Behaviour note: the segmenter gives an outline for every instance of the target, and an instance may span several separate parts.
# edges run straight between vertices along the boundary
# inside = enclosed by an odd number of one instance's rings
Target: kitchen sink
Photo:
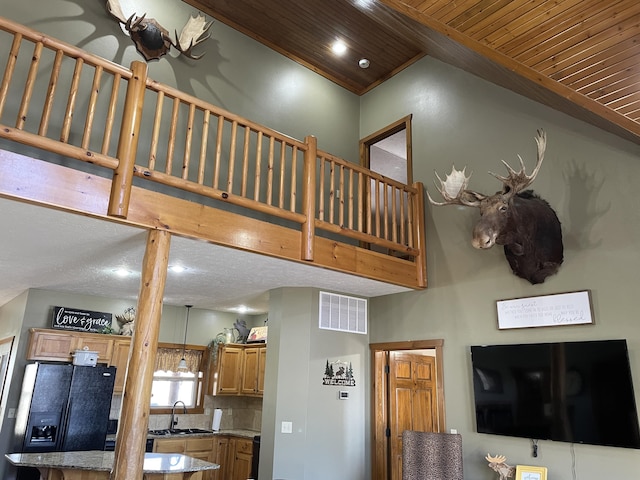
[[[200,434],[213,433],[213,431],[204,429],[194,428],[186,428],[184,429],[167,429],[153,430],[149,430],[149,434],[154,435],[158,435],[162,436],[169,435],[179,435]]]

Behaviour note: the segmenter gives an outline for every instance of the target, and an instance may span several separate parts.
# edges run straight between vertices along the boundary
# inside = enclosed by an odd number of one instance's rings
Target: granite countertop
[[[239,437],[252,439],[256,436],[260,435],[260,431],[257,431],[245,429],[227,429],[221,430],[214,432],[215,435],[227,435]]]
[[[71,452],[25,453],[4,454],[9,462],[17,466],[26,466],[40,468],[69,469],[110,472],[113,466],[114,458],[114,452],[94,451],[75,451]],[[151,474],[195,472],[206,470],[213,470],[221,467],[217,464],[208,462],[195,458],[180,454],[145,453],[143,472]]]
[[[208,437],[218,435],[226,435],[252,439],[261,433],[258,431],[243,429],[224,429],[217,431],[205,431],[196,433],[178,434],[154,434],[153,431],[149,432],[147,438],[159,439],[168,438],[174,439],[177,438],[197,438]],[[115,435],[112,436],[115,440]]]

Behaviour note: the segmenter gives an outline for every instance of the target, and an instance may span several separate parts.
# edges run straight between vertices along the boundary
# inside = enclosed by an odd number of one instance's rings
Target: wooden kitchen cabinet
[[[221,395],[262,396],[264,391],[264,378],[266,362],[266,345],[262,344],[247,345],[241,344],[229,344],[219,346],[217,366],[210,374],[212,376],[210,394]]]
[[[124,337],[114,340],[114,344],[113,351],[109,365],[116,367],[116,374],[114,386],[114,393],[118,394],[123,392],[126,377],[127,365],[131,343],[131,337]]]
[[[220,395],[240,395],[242,378],[241,375],[242,370],[244,349],[243,345],[238,345],[230,344],[220,346],[218,354],[217,383],[216,393]]]
[[[211,480],[246,480],[250,478],[251,474],[253,447],[252,439],[247,439],[233,436],[223,435],[217,435],[216,439],[215,454],[213,462],[220,465],[220,469],[214,472]]]
[[[116,376],[114,386],[114,393],[118,394],[123,392],[131,338],[127,336],[112,335],[48,329],[40,329],[32,328],[30,332],[30,337],[27,349],[26,359],[33,361],[52,361],[69,362],[73,361],[72,353],[85,347],[89,350],[98,352],[98,363],[102,363],[116,367]]]
[[[242,374],[241,393],[244,395],[258,395],[262,396],[264,392],[264,377],[266,361],[266,346],[247,346],[244,350],[244,354]]]
[[[98,352],[98,363],[109,363],[113,351],[114,343],[113,335],[96,334],[92,334],[70,331],[58,331],[51,329],[30,329],[31,336],[27,350],[27,360],[55,361],[72,361],[72,354],[77,350],[81,350],[86,346],[88,350]]]
[[[229,448],[230,444],[230,437],[222,435],[216,435],[214,442],[214,463],[220,465],[219,469],[213,471],[212,480],[225,480],[228,478],[228,474],[231,470],[229,469],[230,463],[230,452]]]
[[[203,438],[179,438],[155,439],[154,444],[153,451],[157,453],[179,453],[213,463],[218,463],[216,460],[216,438],[212,437]],[[206,470],[208,471],[196,472],[189,478],[192,480],[212,480],[222,478],[217,476],[216,470]]]
[[[236,438],[234,446],[234,458],[232,464],[232,469],[231,480],[245,480],[251,477],[252,458],[253,448],[252,440],[241,438]]]
[[[27,350],[27,360],[64,361],[72,361],[71,353],[74,348],[75,341],[74,337],[68,334],[68,332],[44,331],[32,329]]]

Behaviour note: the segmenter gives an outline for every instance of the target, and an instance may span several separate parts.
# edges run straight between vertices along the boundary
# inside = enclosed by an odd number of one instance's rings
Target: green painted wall
[[[478,216],[477,209],[456,206],[436,207],[428,205],[426,214],[428,290],[372,299],[370,342],[444,338],[444,376],[447,429],[457,429],[463,438],[465,478],[479,480],[496,478],[484,459],[486,453],[507,455],[507,463],[548,466],[550,480],[571,480],[572,451],[575,451],[577,479],[633,478],[640,467],[640,451],[539,441],[539,458],[532,458],[530,440],[476,434],[469,345],[627,338],[636,393],[640,393],[640,334],[635,303],[640,265],[640,215],[634,195],[640,174],[639,147],[430,58],[425,58],[361,98],[361,138],[412,112],[414,180],[423,182],[434,198],[434,169],[442,175],[450,172],[452,164],[473,173],[469,188],[490,195],[502,187],[487,171],[504,174],[501,158],[518,167],[517,154],[521,154],[530,170],[535,163],[535,129],[544,128],[548,136],[546,156],[540,172],[532,187],[555,208],[564,229],[565,261],[559,273],[536,287],[512,274],[499,246],[487,251],[474,250],[470,243],[472,228]],[[588,289],[592,292],[595,325],[497,331],[496,300]]]
[[[496,478],[483,459],[487,453],[507,455],[509,463],[544,464],[554,480],[571,480],[572,448],[568,444],[540,442],[540,457],[531,459],[529,441],[475,434],[468,346],[478,343],[508,343],[562,339],[628,338],[635,385],[640,385],[640,334],[633,314],[640,258],[637,246],[640,239],[640,217],[633,194],[640,172],[639,147],[427,57],[360,98],[216,21],[202,61],[195,62],[172,55],[150,64],[150,77],[195,94],[229,110],[300,139],[309,134],[318,136],[320,148],[357,162],[357,140],[412,112],[414,179],[431,188],[434,169],[445,174],[454,162],[474,172],[471,188],[491,194],[501,185],[485,171],[502,171],[501,158],[513,162],[520,152],[529,166],[535,157],[534,131],[541,127],[548,131],[547,156],[534,188],[554,206],[564,226],[565,263],[558,275],[535,287],[512,276],[500,250],[478,252],[470,246],[470,233],[478,212],[458,207],[427,207],[428,290],[374,299],[370,305],[371,321],[369,338],[356,340],[316,331],[316,292],[282,290],[273,302],[269,320],[274,331],[291,332],[281,337],[278,356],[268,355],[268,383],[264,406],[263,432],[272,438],[272,453],[262,466],[289,480],[364,480],[369,478],[369,381],[366,343],[443,337],[447,425],[463,434],[466,478],[477,480]],[[140,58],[131,44],[105,12],[103,1],[24,0],[3,5],[2,15],[124,65]],[[495,315],[495,300],[585,289],[592,291],[596,323],[592,326],[547,328],[522,331],[497,331]],[[632,478],[640,465],[638,451],[575,445],[577,479]],[[330,357],[346,357],[361,356],[361,387],[353,399],[341,407],[316,383],[316,367]],[[175,0],[137,0],[135,4],[172,30],[181,26],[193,9]],[[305,430],[284,438],[276,430],[288,418]],[[309,377],[297,382],[286,378],[290,368]],[[307,350],[290,348],[298,333]],[[331,458],[336,450],[349,453],[349,458]],[[290,451],[300,455],[292,464]]]
[[[269,336],[263,408],[260,478],[320,480],[354,480],[370,478],[367,402],[369,395],[369,377],[368,364],[369,352],[367,335],[320,330],[318,326],[319,302],[319,290],[310,288],[283,288],[270,291]],[[356,384],[353,388],[323,385],[326,362],[332,363],[337,361],[347,362],[352,365]],[[292,422],[292,433],[281,433],[282,421]],[[349,398],[343,401],[337,397],[340,390],[348,392]]]

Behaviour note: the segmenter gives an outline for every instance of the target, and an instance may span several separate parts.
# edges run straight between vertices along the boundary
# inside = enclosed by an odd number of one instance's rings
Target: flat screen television
[[[640,432],[629,361],[626,340],[471,346],[471,351],[477,432],[518,437],[640,449]]]

